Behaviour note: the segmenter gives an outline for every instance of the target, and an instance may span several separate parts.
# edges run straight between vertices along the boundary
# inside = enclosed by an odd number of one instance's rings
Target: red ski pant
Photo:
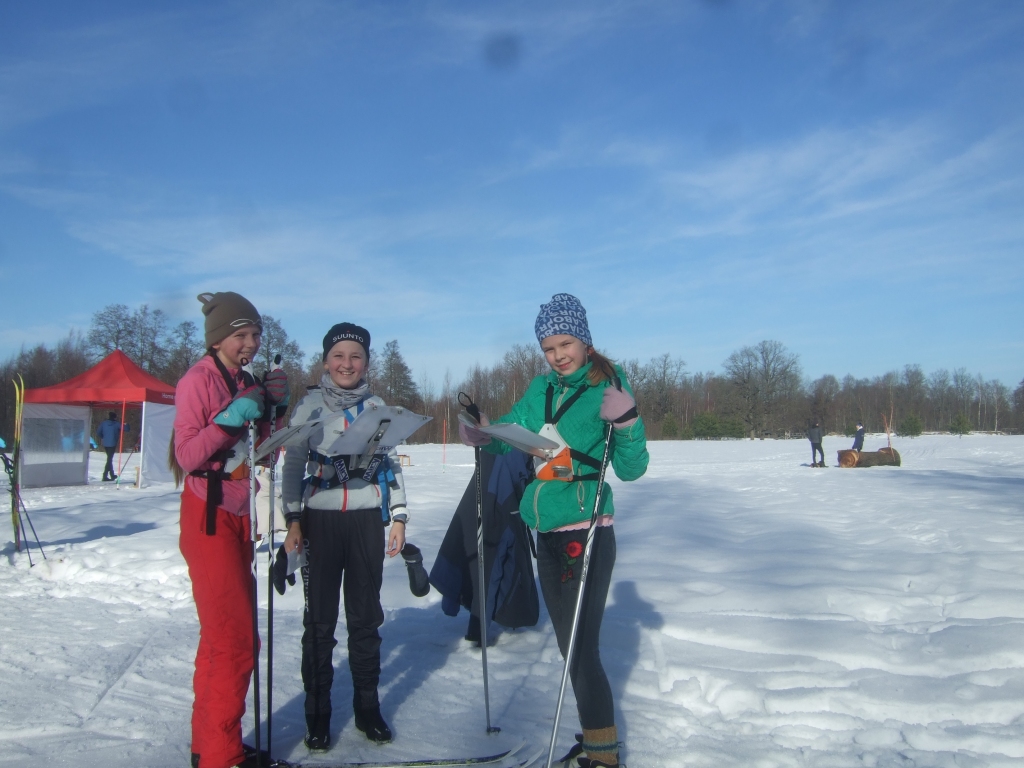
[[[226,768],[240,763],[244,758],[241,721],[246,709],[246,698],[254,662],[251,571],[252,553],[249,516],[238,516],[218,508],[215,535],[206,534],[206,503],[186,487],[181,496],[180,549],[187,563],[200,624],[200,637],[195,662],[191,752],[201,754],[201,768]]]

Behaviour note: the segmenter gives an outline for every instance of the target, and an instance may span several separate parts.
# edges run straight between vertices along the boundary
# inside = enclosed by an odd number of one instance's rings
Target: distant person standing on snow
[[[863,449],[865,433],[864,425],[858,420],[857,425],[854,442],[852,449],[859,452]]]
[[[116,480],[117,476],[114,471],[113,464],[113,457],[118,445],[121,433],[130,431],[130,425],[126,423],[122,425],[115,411],[108,411],[108,418],[98,426],[97,431],[107,456],[102,481],[111,481]]]
[[[808,429],[807,436],[811,443],[812,451],[812,467],[825,467],[824,456],[822,445],[823,438],[821,429],[818,421],[815,421],[810,429]],[[818,461],[818,454],[820,454],[820,464]]]
[[[534,330],[552,372],[534,379],[522,397],[498,422],[514,423],[567,445],[562,462],[558,457],[538,469],[538,477],[527,486],[519,509],[522,520],[538,531],[537,564],[541,588],[563,659],[567,652],[574,614],[583,554],[595,502],[607,423],[611,425],[609,457],[614,474],[623,481],[634,481],[645,473],[649,461],[643,421],[639,418],[632,392],[622,369],[594,349],[583,305],[571,294],[557,294],[541,308]],[[616,553],[613,523],[614,508],[611,487],[604,486],[570,674],[583,733],[581,743],[570,752],[574,758],[583,750],[593,768],[618,766],[618,736],[611,688],[599,657],[599,636]],[[481,431],[460,423],[460,436],[466,445],[483,446],[495,453],[508,453],[510,447]],[[551,463],[568,472],[554,472]]]
[[[254,662],[254,641],[251,565],[253,553],[251,537],[248,450],[248,425],[255,420],[262,435],[269,433],[269,421],[262,416],[275,405],[278,419],[287,403],[287,377],[283,371],[270,371],[262,383],[241,369],[261,348],[262,319],[252,303],[235,292],[199,295],[203,307],[207,353],[189,369],[176,386],[176,411],[174,423],[174,470],[176,481],[184,480],[180,511],[180,549],[188,566],[200,629],[193,682],[192,761],[204,768],[255,767],[256,751],[243,745],[241,723]]]

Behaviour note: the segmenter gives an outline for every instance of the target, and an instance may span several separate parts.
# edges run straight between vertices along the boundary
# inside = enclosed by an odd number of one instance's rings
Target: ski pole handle
[[[266,373],[276,370],[282,370],[282,357],[279,353],[274,356],[271,368],[264,374],[264,378],[266,377]]]
[[[481,413],[478,406],[473,401],[467,393],[463,392],[458,392],[458,401],[466,410],[469,415],[479,424],[481,423]]]

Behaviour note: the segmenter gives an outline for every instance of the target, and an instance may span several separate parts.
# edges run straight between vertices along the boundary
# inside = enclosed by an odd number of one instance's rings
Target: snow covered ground
[[[616,485],[618,558],[601,647],[617,701],[625,761],[633,768],[669,766],[1020,766],[1024,759],[1024,437],[979,436],[930,436],[898,442],[903,468],[812,469],[807,441],[665,442],[651,444],[651,470],[637,483]],[[177,494],[168,485],[138,490],[99,483],[103,459],[95,457],[90,487],[27,490],[24,497],[49,558],[33,568],[8,540],[0,560],[0,765],[186,766],[188,762],[191,666],[198,630],[186,569],[177,547]],[[298,673],[302,591],[293,588],[275,601],[274,751],[277,756],[319,762],[456,754],[509,745],[518,734],[546,747],[562,667],[545,614],[538,628],[503,633],[489,652],[492,719],[504,732],[485,736],[479,651],[461,639],[466,621],[442,615],[436,594],[414,598],[401,559],[385,565],[382,707],[397,736],[392,746],[373,747],[356,730],[346,709],[352,693],[342,641],[336,656],[334,750],[311,759],[303,747],[302,693]],[[422,548],[429,566],[472,470],[472,450],[449,445],[444,469],[441,446],[409,446],[410,540]],[[571,693],[563,719],[565,747],[577,725]],[[829,464],[849,439],[825,439]],[[885,437],[871,436],[867,448],[881,447]]]

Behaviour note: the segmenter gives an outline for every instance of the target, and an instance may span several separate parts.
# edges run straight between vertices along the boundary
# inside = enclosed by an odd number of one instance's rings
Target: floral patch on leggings
[[[573,567],[576,563],[584,548],[580,542],[573,540],[566,545],[565,549],[561,554],[561,562],[562,572],[561,581],[564,583],[569,580],[573,579],[574,575]]]

